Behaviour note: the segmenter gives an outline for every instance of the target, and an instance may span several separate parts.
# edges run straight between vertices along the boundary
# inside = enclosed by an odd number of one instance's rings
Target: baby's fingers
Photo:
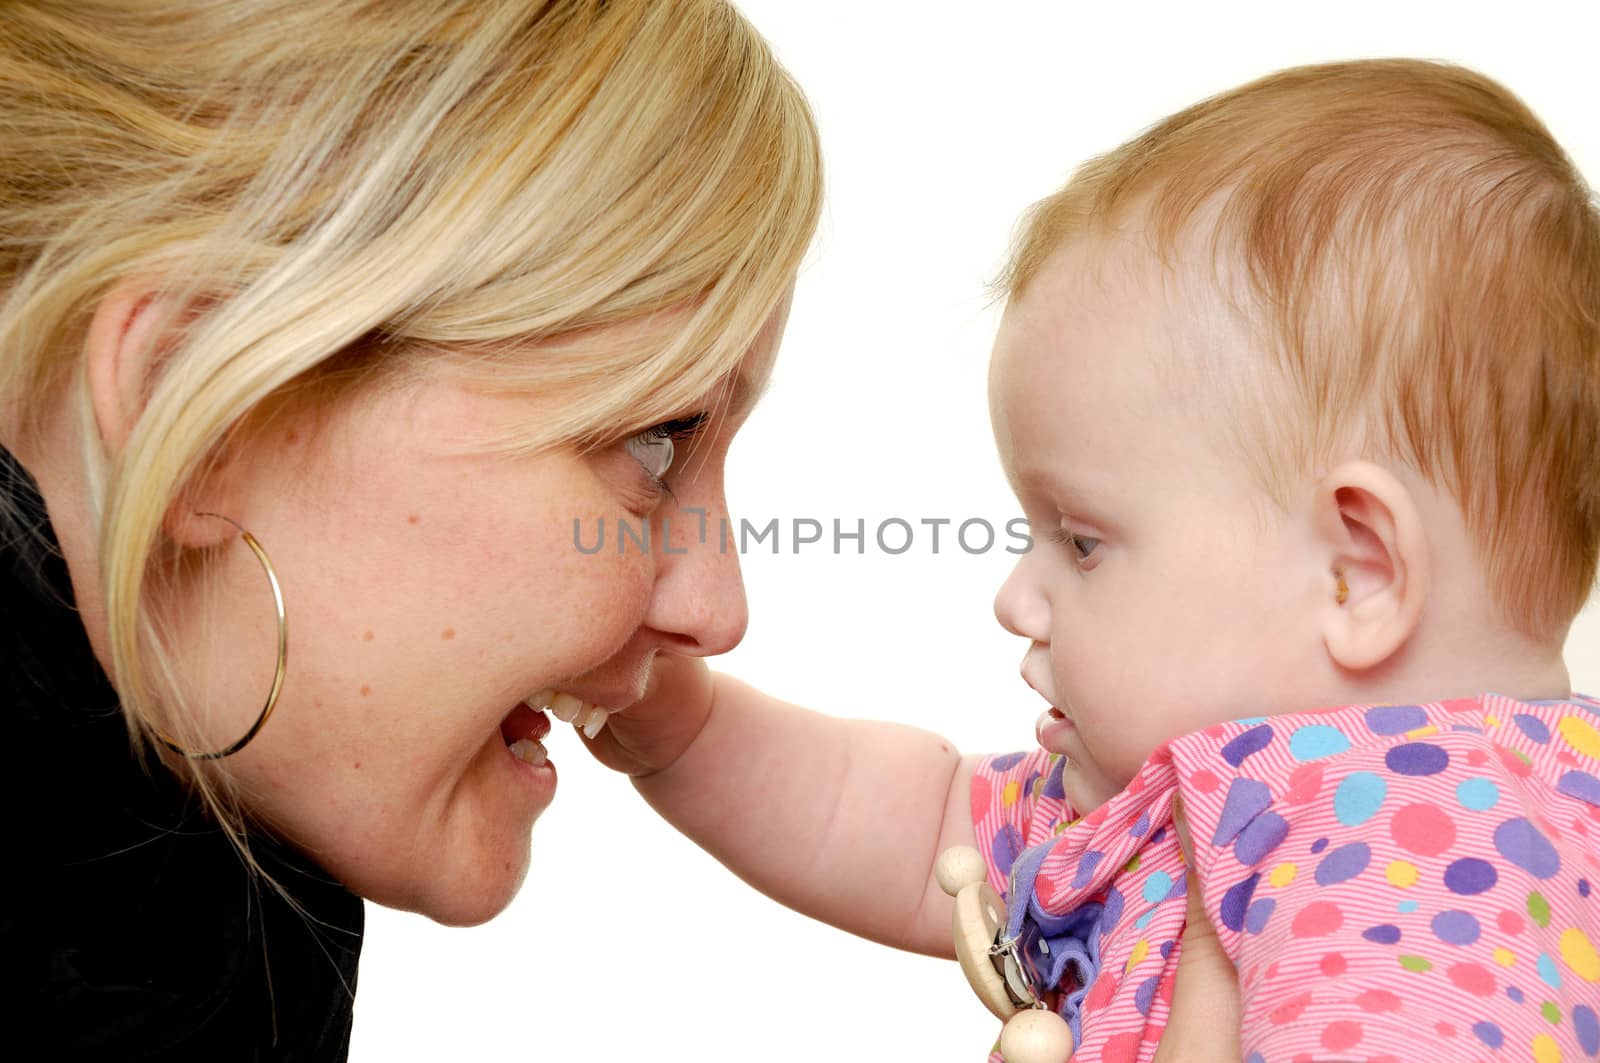
[[[644,696],[635,704],[611,715],[605,728],[595,737],[581,736],[592,754],[609,768],[635,777],[653,774],[673,764],[699,733],[710,711],[713,690],[710,672],[703,660],[664,653],[655,658]]]

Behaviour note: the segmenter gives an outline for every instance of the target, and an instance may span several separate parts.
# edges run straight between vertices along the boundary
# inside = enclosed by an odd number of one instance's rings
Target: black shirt
[[[361,900],[289,848],[253,835],[250,850],[274,878],[292,894],[303,915],[249,868],[197,800],[151,754],[148,772],[135,761],[114,692],[94,656],[73,604],[70,582],[34,486],[11,456],[0,449],[0,490],[33,533],[0,524],[0,730],[3,734],[7,860],[0,876],[0,969],[5,973],[0,1008],[8,1057],[59,1060],[343,1060],[347,1057],[364,914]],[[31,1041],[33,1055],[10,1054]]]

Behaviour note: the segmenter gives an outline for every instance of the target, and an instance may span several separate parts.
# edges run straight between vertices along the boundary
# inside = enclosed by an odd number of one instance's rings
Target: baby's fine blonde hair
[[[598,445],[677,414],[725,378],[789,288],[820,215],[819,140],[805,99],[751,25],[721,0],[9,0],[0,24],[0,439],[11,444],[38,430],[41,414],[66,402],[93,425],[81,354],[86,325],[100,299],[123,284],[148,285],[174,307],[141,412],[123,448],[112,454],[89,429],[81,459],[92,496],[114,677],[133,731],[148,736],[153,720],[192,748],[204,748],[178,705],[157,623],[163,514],[241,432],[289,397],[311,403],[444,366],[492,388],[563,397],[564,411],[506,444],[514,449]],[[604,343],[606,326],[629,322],[628,343]]]
[[[1250,460],[1277,496],[1350,444],[1399,458],[1458,499],[1504,613],[1513,626],[1539,639],[1560,639],[1591,591],[1600,547],[1600,220],[1589,188],[1553,138],[1529,109],[1496,82],[1458,66],[1414,60],[1371,60],[1285,70],[1189,107],[1078,170],[1065,187],[1031,209],[1002,283],[1010,298],[1019,298],[1053,253],[1075,238],[1137,224],[1164,258],[1197,234],[1217,265],[1239,262],[1246,316],[1255,319],[1276,373],[1233,414],[1249,423]]]

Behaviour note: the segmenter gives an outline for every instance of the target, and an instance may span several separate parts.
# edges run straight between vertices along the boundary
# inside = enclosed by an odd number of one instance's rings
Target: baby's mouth
[[[1040,746],[1051,752],[1069,756],[1070,751],[1065,742],[1075,731],[1075,723],[1064,711],[1052,705],[1037,718],[1036,725],[1036,738]]]

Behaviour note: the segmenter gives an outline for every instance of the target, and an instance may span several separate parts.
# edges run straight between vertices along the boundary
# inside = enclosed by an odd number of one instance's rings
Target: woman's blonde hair
[[[822,196],[818,138],[805,99],[754,29],[724,0],[10,0],[0,27],[0,424],[8,443],[38,429],[40,412],[70,402],[93,424],[80,352],[87,322],[102,298],[123,284],[150,284],[173,306],[137,424],[114,454],[89,430],[82,457],[95,511],[112,670],[134,737],[149,738],[155,721],[181,741],[203,744],[180,710],[158,625],[163,514],[241,432],[288,396],[305,403],[443,365],[496,388],[562,396],[564,411],[508,446],[595,445],[677,414],[728,375],[790,285],[816,225]],[[224,784],[192,773],[226,826],[240,825]],[[604,344],[602,328],[627,321],[631,342]]]
[[[1278,495],[1371,424],[1357,444],[1398,457],[1455,494],[1508,622],[1534,637],[1559,640],[1591,591],[1600,554],[1600,219],[1590,188],[1541,122],[1507,90],[1480,74],[1449,64],[1390,58],[1287,69],[1194,105],[1084,166],[1029,214],[1002,285],[1012,299],[1020,296],[1063,243],[1133,221],[1164,256],[1193,236],[1225,268],[1212,277],[1242,274],[1241,308],[1256,322],[1264,349],[1267,385],[1231,395],[1240,454]]]

